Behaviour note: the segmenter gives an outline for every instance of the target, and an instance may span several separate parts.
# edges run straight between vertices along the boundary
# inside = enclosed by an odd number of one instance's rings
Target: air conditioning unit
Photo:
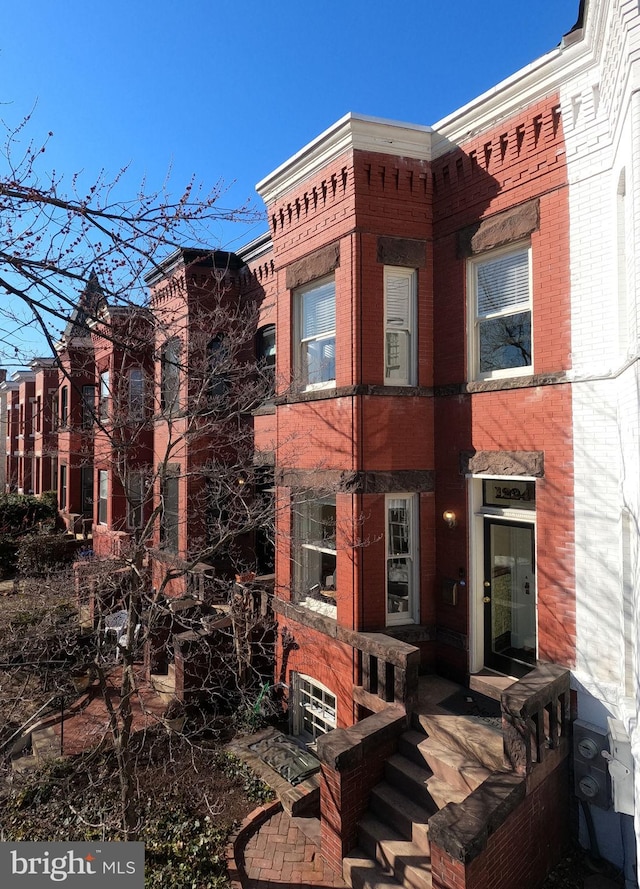
[[[578,799],[583,800],[604,809],[609,809],[611,802],[611,782],[606,760],[603,757],[602,752],[609,753],[608,736],[606,730],[587,722],[577,719],[573,724],[574,784],[574,792]]]

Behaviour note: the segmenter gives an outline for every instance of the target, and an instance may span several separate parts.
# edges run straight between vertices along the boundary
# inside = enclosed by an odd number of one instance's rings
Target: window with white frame
[[[309,741],[314,742],[320,736],[336,728],[336,697],[331,691],[311,677],[303,674],[295,674],[293,683],[295,702],[294,725],[294,733]]]
[[[296,362],[296,370],[302,385],[308,389],[328,387],[335,384],[336,327],[335,320],[335,283],[333,277],[297,289],[295,293],[298,339]]]
[[[474,333],[471,345],[471,366],[475,377],[481,379],[531,372],[533,364],[532,347],[532,315],[531,292],[530,246],[521,246],[516,249],[497,250],[486,256],[472,259],[469,264],[469,283],[473,315],[472,326]]]
[[[416,318],[417,276],[416,270],[392,267],[384,267],[385,334],[384,379],[385,385],[411,386],[416,385],[417,379]]]
[[[336,614],[336,501],[334,496],[304,501],[296,505],[295,526],[295,534],[297,545],[295,550],[298,597],[300,603],[334,618]]]
[[[386,581],[387,603],[387,624],[395,624],[408,623],[417,621],[416,571],[417,565],[417,515],[416,496],[409,494],[395,494],[386,496]]]
[[[108,504],[108,471],[104,470],[100,470],[98,474],[99,495],[98,512],[98,522],[101,524],[107,524]]]
[[[145,405],[145,385],[144,374],[142,368],[136,367],[131,367],[128,373],[128,410],[130,420],[137,421],[144,419]]]

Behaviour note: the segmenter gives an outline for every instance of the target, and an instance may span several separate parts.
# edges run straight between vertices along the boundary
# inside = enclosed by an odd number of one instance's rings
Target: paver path
[[[333,872],[321,857],[317,832],[318,822],[313,819],[293,818],[281,811],[269,818],[248,841],[244,850],[244,861],[247,878],[244,889],[283,889],[288,886],[297,889],[305,887],[347,887],[341,877]]]

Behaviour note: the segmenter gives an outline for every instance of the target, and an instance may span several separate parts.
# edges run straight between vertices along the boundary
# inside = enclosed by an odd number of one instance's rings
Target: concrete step
[[[490,775],[491,771],[467,754],[451,748],[434,738],[429,737],[417,731],[408,731],[400,738],[399,747],[399,752],[420,766],[430,769],[437,778],[467,793],[475,789]]]
[[[56,734],[52,726],[37,729],[32,732],[32,746],[33,754],[39,763],[58,758],[62,755],[60,741],[60,735]]]
[[[26,754],[17,757],[11,760],[11,766],[12,770],[18,773],[24,773],[36,769],[40,766],[40,762],[34,754]]]
[[[387,873],[391,873],[403,885],[412,889],[431,889],[431,858],[421,850],[412,842],[403,838],[395,829],[384,823],[371,814],[366,814],[359,824],[358,833],[360,847]]]
[[[428,826],[429,812],[386,782],[382,782],[372,789],[369,808],[371,812],[381,820],[394,826],[400,835],[411,841],[425,854],[430,854],[430,847],[428,833]]]
[[[343,880],[354,889],[398,889],[400,884],[371,859],[366,854],[361,848],[354,848],[343,860]]]
[[[475,717],[434,712],[413,714],[414,726],[450,749],[457,751],[478,762],[490,771],[503,770],[503,738],[501,729],[486,723]]]
[[[468,790],[463,791],[434,776],[431,770],[419,766],[401,754],[395,754],[385,762],[385,780],[394,788],[407,796],[431,814],[442,808],[450,802],[461,802],[468,794]]]

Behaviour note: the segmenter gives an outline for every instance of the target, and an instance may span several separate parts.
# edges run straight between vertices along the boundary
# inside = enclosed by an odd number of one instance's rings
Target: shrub
[[[62,535],[33,535],[22,538],[19,542],[17,561],[17,570],[22,576],[42,577],[72,562],[79,548],[85,545],[82,541],[78,541]]]
[[[54,492],[48,492],[40,497],[30,495],[12,494],[0,495],[0,535],[7,536],[18,536],[32,532],[37,529],[41,523],[53,524],[57,516],[57,501]]]
[[[0,536],[0,580],[11,576],[15,573],[18,546],[16,541],[12,538],[7,536]]]

